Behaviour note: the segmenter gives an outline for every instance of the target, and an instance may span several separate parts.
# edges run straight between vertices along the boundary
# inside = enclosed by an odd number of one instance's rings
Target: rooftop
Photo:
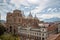
[[[50,36],[46,39],[49,40],[55,40],[59,39],[60,40],[60,34],[53,34],[49,35]]]

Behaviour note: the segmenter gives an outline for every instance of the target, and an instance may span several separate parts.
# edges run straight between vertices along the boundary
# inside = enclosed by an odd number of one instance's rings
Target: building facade
[[[10,32],[14,34],[15,32],[17,35],[17,30],[19,26],[28,27],[27,25],[28,25],[35,28],[36,27],[38,27],[38,23],[41,23],[41,20],[40,22],[36,16],[34,18],[31,13],[26,17],[24,14],[25,13],[20,10],[14,10],[13,13],[9,12],[7,14],[6,21],[7,19],[6,24],[8,32]]]
[[[58,24],[57,25],[58,29],[58,33],[60,33],[60,23]]]
[[[39,24],[39,28],[26,27],[24,28],[20,26],[19,28],[18,26],[18,32],[21,37],[19,38],[22,40],[47,40],[48,36],[48,32],[47,34],[48,30],[47,32],[47,26],[43,25],[44,24]]]

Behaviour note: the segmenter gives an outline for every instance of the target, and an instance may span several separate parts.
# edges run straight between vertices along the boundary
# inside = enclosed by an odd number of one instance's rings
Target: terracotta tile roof
[[[50,31],[55,30],[57,28],[56,24],[53,24],[51,25],[47,28],[49,32]]]
[[[56,40],[60,40],[60,35],[55,39]]]
[[[50,36],[46,39],[49,40],[56,40],[60,39],[60,34],[53,34],[49,35]]]

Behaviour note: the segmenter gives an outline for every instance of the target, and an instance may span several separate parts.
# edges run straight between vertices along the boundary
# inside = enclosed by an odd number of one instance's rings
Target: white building
[[[35,28],[29,27],[26,28],[18,27],[18,33],[22,35],[19,36],[21,36],[25,35],[26,38],[24,39],[24,37],[22,37],[23,39],[22,40],[28,40],[26,39],[32,40],[32,39],[35,40],[46,40],[48,36],[47,29],[48,25],[40,24],[39,23],[39,28]],[[27,37],[27,35],[28,35],[28,36]],[[31,38],[31,37],[32,37],[33,38]],[[29,38],[30,38],[31,39],[29,39]]]

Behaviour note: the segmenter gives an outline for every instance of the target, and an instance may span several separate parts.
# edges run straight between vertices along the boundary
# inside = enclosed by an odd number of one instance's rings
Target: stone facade
[[[31,13],[26,17],[25,17],[24,13],[20,10],[14,10],[13,13],[9,12],[7,14],[6,21],[7,19],[6,24],[8,32],[15,33],[17,33],[17,27],[21,26],[26,27],[30,26],[36,28],[34,27],[38,27],[38,23],[41,23],[41,20],[40,22],[36,16],[34,18]]]

